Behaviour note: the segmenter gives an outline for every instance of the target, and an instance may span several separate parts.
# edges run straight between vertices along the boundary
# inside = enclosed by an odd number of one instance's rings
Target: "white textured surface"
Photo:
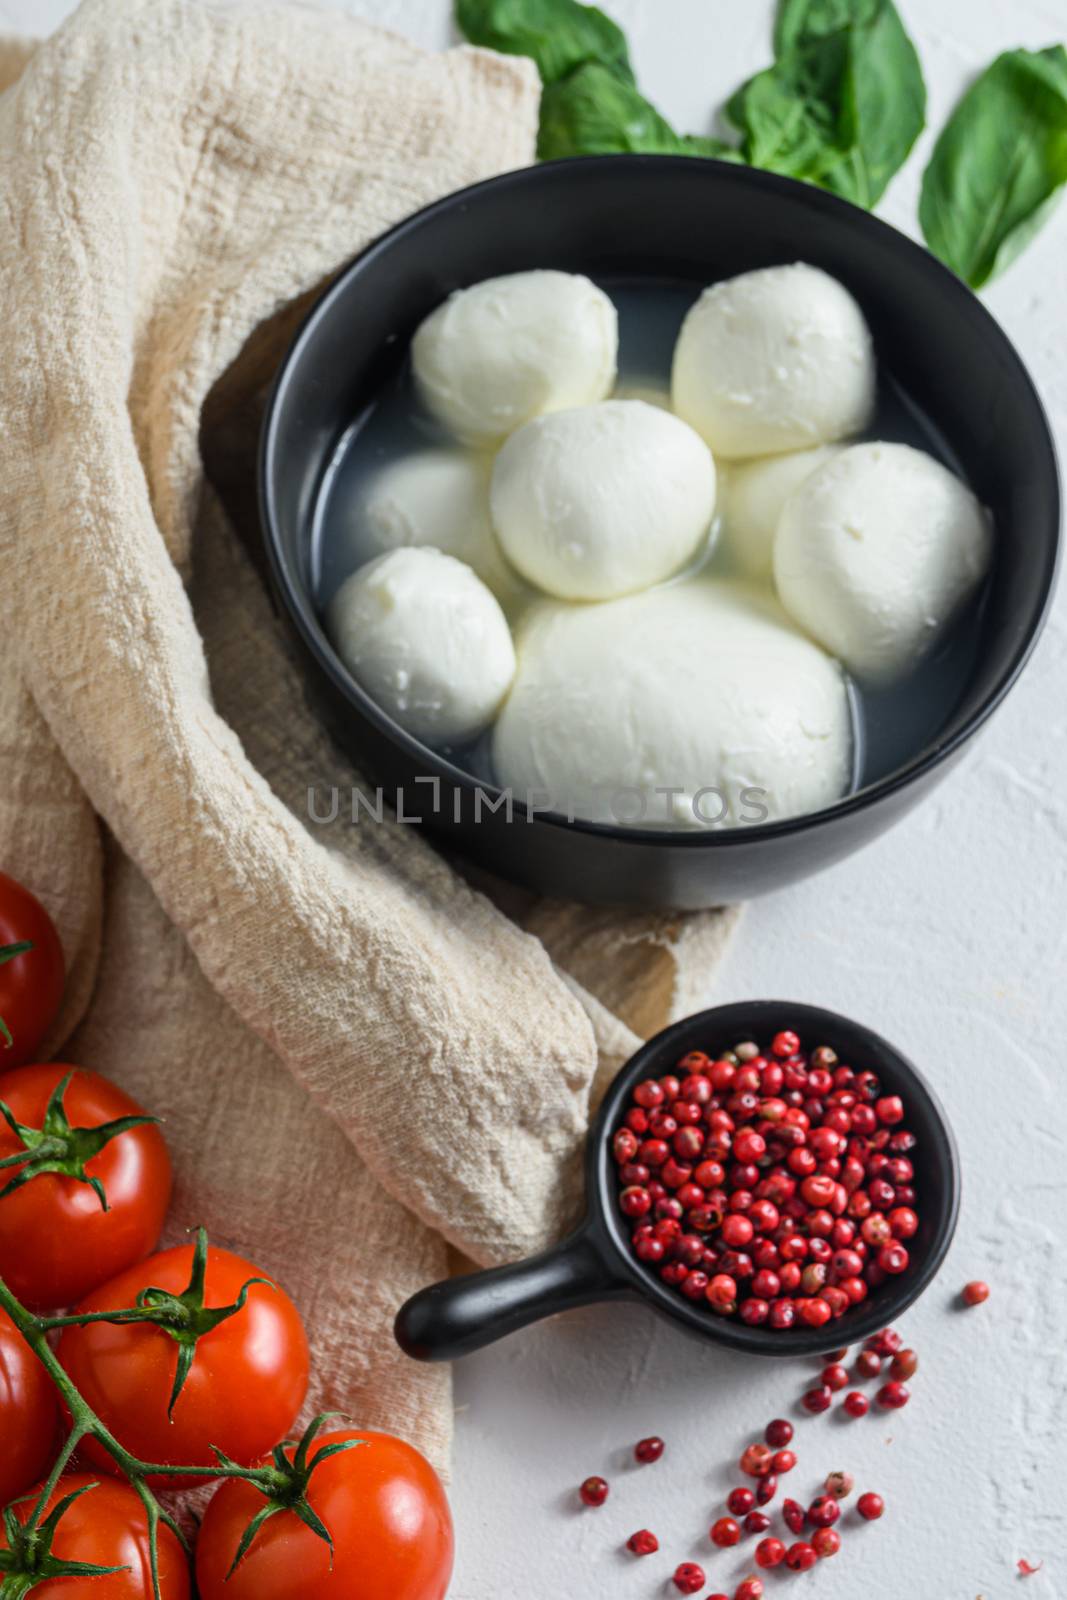
[[[780,993],[841,1008],[881,1029],[930,1071],[948,1103],[966,1164],[965,1206],[956,1244],[942,1278],[908,1318],[905,1330],[924,1358],[911,1408],[886,1420],[806,1419],[798,1424],[800,1463],[789,1489],[801,1498],[837,1466],[888,1498],[884,1522],[850,1531],[842,1555],[798,1582],[804,1594],[886,1600],[1052,1599],[1067,1594],[1067,1539],[1062,1458],[1067,1419],[1067,1122],[1064,1115],[1067,947],[1067,596],[1064,592],[1027,675],[968,759],[920,811],[865,853],[815,880],[752,905],[708,1001]],[[461,1551],[452,1600],[661,1600],[676,1561],[701,1560],[712,1588],[731,1591],[750,1564],[735,1553],[713,1555],[704,1532],[736,1475],[725,1469],[770,1416],[789,1412],[809,1373],[705,1352],[639,1309],[581,1312],[513,1338],[459,1369],[460,1425],[455,1500]],[[643,88],[681,128],[703,130],[725,94],[769,57],[770,0],[604,0],[629,31]],[[903,0],[931,90],[930,122],[937,127],[968,76],[1007,46],[1043,46],[1067,36],[1062,0]],[[1067,380],[1063,311],[1067,298],[1067,205],[1028,253],[985,297],[1036,375],[1062,446],[1067,443]],[[448,0],[348,0],[344,8],[438,46],[451,38]],[[0,25],[42,32],[72,8],[62,0],[0,0]],[[922,154],[896,182],[881,212],[912,232]],[[591,1471],[613,1478],[614,1494],[601,1512],[576,1513],[573,1486]],[[625,1465],[632,1441],[654,1430],[669,1442],[663,1463],[638,1471]],[[951,1310],[956,1289],[972,1275],[991,1280],[993,1300],[969,1314]],[[662,1555],[641,1563],[618,1552],[624,1537],[641,1525],[659,1533]],[[1017,1591],[1019,1557],[1046,1564]]]

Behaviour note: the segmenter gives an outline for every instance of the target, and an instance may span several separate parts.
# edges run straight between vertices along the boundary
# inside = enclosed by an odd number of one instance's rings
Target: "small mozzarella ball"
[[[795,488],[836,453],[840,446],[822,446],[779,456],[763,457],[730,466],[720,474],[719,504],[724,542],[743,571],[750,577],[767,580],[772,577],[774,540],[780,515],[786,500]]]
[[[782,603],[793,618],[860,679],[888,683],[914,665],[985,576],[992,557],[992,526],[986,513],[966,486],[937,460],[917,449],[897,443],[866,443],[847,448],[804,481],[785,502],[773,551],[775,580]]]
[[[790,451],[845,438],[865,428],[873,413],[876,375],[872,339],[861,309],[845,288],[825,272],[802,263],[756,270],[709,287],[687,314],[674,353],[672,392],[674,410],[699,431],[717,455],[739,458]]]
[[[354,543],[365,557],[404,547],[432,546],[468,564],[500,600],[511,601],[522,587],[502,556],[491,526],[489,511],[490,458],[469,452],[442,448],[420,450],[389,462],[363,486],[354,504],[351,522]]]
[[[402,548],[376,557],[347,579],[329,605],[330,632],[340,655],[366,693],[406,731],[429,744],[439,745],[471,739],[491,722],[511,684],[515,669],[514,647],[507,621],[493,594],[467,565],[433,548]]]
[[[712,455],[697,434],[673,415],[641,401],[610,401],[533,420],[511,437],[497,456],[491,484],[491,517],[505,555],[523,576],[550,594],[564,599],[607,599],[653,585],[677,571],[697,550],[708,530],[714,510],[716,474]]]
[[[852,726],[846,681],[838,665],[792,627],[773,598],[742,582],[718,582],[702,576],[600,605],[578,607],[546,602],[531,616],[521,636],[516,681],[493,731],[493,754],[498,779],[518,795],[549,795],[556,809],[592,820],[672,829],[720,827],[809,813],[835,802],[849,787],[852,759]]]
[[[615,380],[618,337],[617,312],[609,297],[585,276],[539,269],[490,279],[454,293],[418,327],[411,348],[416,387],[429,412],[444,426],[465,440],[488,442],[502,438],[535,416],[597,401],[608,394]]]

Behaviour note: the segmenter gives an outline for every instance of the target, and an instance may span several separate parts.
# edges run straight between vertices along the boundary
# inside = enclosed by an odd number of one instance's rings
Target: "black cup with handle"
[[[467,1355],[542,1318],[596,1302],[612,1300],[642,1301],[702,1340],[761,1355],[809,1358],[863,1340],[899,1317],[933,1281],[951,1244],[959,1213],[961,1183],[958,1152],[944,1109],[917,1067],[874,1031],[833,1011],[789,1001],[761,1000],[732,1003],[695,1014],[655,1035],[624,1066],[609,1089],[587,1141],[587,1213],[577,1230],[560,1244],[531,1259],[431,1286],[412,1297],[399,1311],[395,1331],[402,1350],[419,1361],[444,1361]],[[798,1031],[805,1046],[830,1045],[845,1064],[878,1074],[884,1094],[898,1094],[904,1103],[906,1125],[918,1138],[912,1154],[920,1229],[908,1243],[910,1262],[907,1271],[874,1289],[866,1300],[820,1329],[801,1325],[787,1331],[745,1324],[739,1317],[716,1315],[706,1304],[690,1302],[663,1283],[655,1269],[637,1260],[630,1247],[631,1225],[617,1208],[618,1180],[611,1145],[637,1083],[673,1071],[681,1057],[693,1049],[715,1056],[746,1039],[766,1046],[775,1033],[786,1028]]]

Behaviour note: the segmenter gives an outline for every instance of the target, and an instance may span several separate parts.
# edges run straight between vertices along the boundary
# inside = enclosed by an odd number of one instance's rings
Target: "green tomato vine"
[[[60,1498],[50,1512],[46,1509],[78,1447],[90,1437],[108,1454],[136,1492],[144,1508],[148,1527],[153,1598],[163,1600],[159,1583],[158,1533],[161,1522],[175,1534],[187,1555],[192,1552],[183,1531],[149,1486],[154,1477],[184,1478],[201,1485],[206,1479],[242,1479],[259,1491],[265,1502],[245,1531],[230,1570],[239,1566],[265,1521],[282,1511],[290,1511],[333,1550],[331,1535],[308,1501],[307,1490],[314,1471],[324,1459],[362,1444],[356,1439],[312,1448],[317,1434],[333,1413],[321,1413],[309,1425],[301,1439],[276,1445],[270,1466],[244,1467],[213,1447],[214,1462],[193,1467],[147,1462],[130,1454],[87,1403],[61,1365],[49,1341],[49,1334],[58,1329],[100,1321],[115,1323],[149,1322],[165,1330],[178,1344],[178,1363],[168,1409],[173,1410],[193,1361],[199,1340],[243,1309],[249,1287],[266,1279],[249,1279],[232,1305],[216,1309],[204,1306],[204,1278],[208,1246],[206,1230],[198,1231],[189,1286],[179,1295],[146,1287],[135,1306],[115,1311],[42,1317],[27,1311],[0,1276],[0,1304],[58,1390],[71,1420],[69,1433],[39,1494],[24,1497],[2,1510],[7,1549],[0,1549],[0,1600],[21,1600],[40,1584],[53,1579],[100,1576],[123,1569],[62,1560],[52,1554],[54,1538],[64,1514],[89,1485]],[[32,1508],[23,1519],[17,1511],[32,1501]],[[285,1444],[295,1445],[291,1459]]]

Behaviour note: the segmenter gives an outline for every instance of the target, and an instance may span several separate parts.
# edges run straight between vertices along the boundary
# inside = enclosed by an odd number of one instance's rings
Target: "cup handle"
[[[394,1332],[399,1346],[408,1356],[421,1361],[449,1361],[473,1352],[540,1319],[559,1312],[631,1293],[625,1282],[612,1269],[599,1246],[592,1225],[588,1222],[561,1244],[527,1260],[495,1269],[469,1274],[428,1287],[409,1299],[397,1314]]]

